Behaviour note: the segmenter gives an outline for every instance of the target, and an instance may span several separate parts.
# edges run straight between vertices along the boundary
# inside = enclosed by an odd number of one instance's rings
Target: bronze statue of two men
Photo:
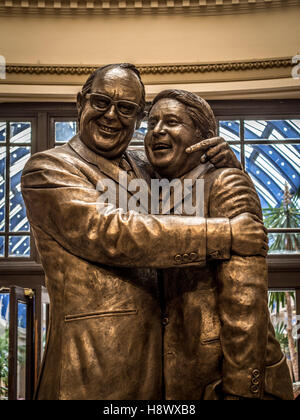
[[[101,67],[89,77],[77,98],[79,133],[65,145],[32,156],[22,172],[22,191],[36,244],[45,272],[46,284],[50,297],[50,328],[42,367],[36,392],[36,399],[159,400],[286,399],[292,399],[292,386],[285,359],[275,338],[267,306],[267,238],[258,197],[250,178],[241,168],[229,146],[217,136],[216,121],[211,109],[203,99],[186,91],[172,90],[161,92],[151,104],[145,141],[146,156],[139,152],[126,150],[135,129],[144,117],[145,89],[137,69],[128,63]],[[151,197],[151,180],[177,180],[180,186],[189,181],[188,193],[194,206],[202,206],[202,216],[187,213],[175,194],[171,195],[169,210],[164,212],[161,195],[158,215],[144,208],[140,211],[120,207],[120,203],[99,202],[99,183],[108,179],[124,197],[133,198],[134,192],[119,183],[124,174],[131,180],[145,180]],[[200,203],[195,189],[199,182],[203,187]]]

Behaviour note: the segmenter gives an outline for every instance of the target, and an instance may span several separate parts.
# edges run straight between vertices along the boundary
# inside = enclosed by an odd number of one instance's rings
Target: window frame
[[[68,118],[69,117],[55,116],[57,117],[50,116],[50,139],[49,143],[51,144],[51,147],[55,147],[60,146],[64,144],[63,142],[56,142],[55,139],[55,123],[58,122],[66,122],[70,121],[70,117]],[[78,125],[77,117],[76,115],[76,117],[75,120]]]
[[[58,120],[62,120],[66,121],[72,119],[77,120],[77,112],[75,103],[47,103],[30,102],[26,103],[10,103],[0,104],[0,121],[31,121],[32,127],[31,155],[54,147],[54,133],[51,129],[51,121]],[[8,286],[12,284],[22,287],[34,288],[39,285],[44,285],[44,274],[34,242],[31,230],[30,232],[31,257],[1,257],[0,262],[0,286]]]

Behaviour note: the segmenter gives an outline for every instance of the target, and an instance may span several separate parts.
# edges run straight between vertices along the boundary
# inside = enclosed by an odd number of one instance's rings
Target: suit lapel
[[[98,167],[100,171],[108,177],[112,179],[119,184],[119,177],[120,171],[122,174],[126,172],[119,168],[116,164],[109,160],[97,154],[86,146],[80,139],[78,135],[74,136],[69,142],[70,147],[85,160],[94,165]]]
[[[81,140],[77,134],[68,143],[71,148],[79,155],[85,160],[91,164],[98,167],[102,174],[111,179],[115,181],[119,187],[127,194],[134,195],[136,191],[128,191],[128,186],[126,181],[127,177],[127,172],[123,170],[117,165],[108,159],[107,159],[102,156],[97,154],[86,146]],[[144,179],[142,172],[136,164],[130,155],[126,153],[126,157],[130,163],[132,167],[134,173],[136,177]],[[148,209],[143,209],[147,212],[148,212]]]
[[[181,186],[181,194],[174,194],[174,190],[172,187],[170,194],[170,213],[175,212],[177,208],[181,208],[180,214],[182,214],[184,200],[188,198],[193,192],[193,188],[197,179],[201,178],[202,175],[206,173],[208,169],[212,166],[209,162],[205,164],[201,164],[196,167],[186,174],[180,178],[178,182],[180,182]],[[163,204],[167,198],[168,191],[166,190],[165,195],[164,193],[161,198]],[[190,184],[184,184],[184,180],[190,180]]]
[[[144,180],[146,184],[147,192],[147,196],[148,208],[143,207],[147,215],[151,213],[151,176],[150,169],[152,173],[152,168],[148,162],[141,161],[140,157],[138,160],[140,162],[139,166],[136,161],[131,154],[131,153],[126,152],[126,157],[130,163],[133,170],[136,178]]]

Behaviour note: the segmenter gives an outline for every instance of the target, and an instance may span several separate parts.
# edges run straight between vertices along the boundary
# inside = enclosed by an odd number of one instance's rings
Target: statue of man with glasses
[[[163,323],[162,300],[156,268],[178,267],[178,255],[188,256],[180,266],[204,266],[207,258],[228,259],[231,253],[239,253],[249,255],[266,253],[266,236],[262,224],[249,216],[230,220],[226,218],[206,219],[199,217],[142,214],[106,204],[99,210],[97,184],[108,177],[120,190],[124,187],[118,184],[120,173],[127,173],[129,177],[140,179],[146,176],[142,165],[126,150],[136,127],[144,116],[145,91],[137,69],[131,64],[103,66],[89,77],[77,99],[80,132],[65,145],[33,155],[23,170],[22,191],[36,244],[45,272],[46,285],[50,296],[50,328],[42,367],[35,395],[37,399],[163,399],[162,350],[162,333]],[[205,153],[215,165],[238,166],[233,154],[222,140],[207,142],[213,147]],[[125,191],[129,198],[133,192]]]

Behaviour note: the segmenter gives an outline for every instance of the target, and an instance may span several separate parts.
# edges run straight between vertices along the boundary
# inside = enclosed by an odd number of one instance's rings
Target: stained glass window
[[[258,193],[263,211],[265,225],[269,228],[269,237],[270,253],[300,253],[300,236],[298,231],[300,226],[300,119],[273,120],[239,120],[219,121],[219,134],[227,140],[251,177]]]
[[[251,175],[259,193],[263,209],[269,204],[275,206],[281,203],[286,185],[287,184],[293,195],[300,186],[300,120],[246,120],[239,123],[236,121],[219,121],[219,132],[233,147],[239,159],[243,159],[236,149],[236,145],[232,141],[238,141],[243,144],[244,154],[244,165],[247,172]],[[240,126],[243,126],[244,136],[240,136]],[[230,131],[227,129],[230,125]]]
[[[4,121],[0,123],[0,225],[0,256],[5,257],[26,258],[30,257],[30,226],[26,215],[26,211],[21,192],[21,175],[25,164],[31,155],[32,129],[31,122],[21,121],[14,121],[12,122]]]
[[[21,176],[25,164],[30,157],[32,152],[32,126],[31,122],[25,121],[0,121],[0,257],[11,258],[29,258],[31,254],[30,227],[26,214],[26,210],[21,191]],[[58,121],[54,120],[54,142],[56,147],[65,143],[76,134],[77,128],[77,122],[74,120],[68,120],[64,119]]]
[[[234,120],[230,121],[220,121],[219,124],[219,135],[225,139],[227,141],[239,141],[240,139],[240,121],[238,120]]]

